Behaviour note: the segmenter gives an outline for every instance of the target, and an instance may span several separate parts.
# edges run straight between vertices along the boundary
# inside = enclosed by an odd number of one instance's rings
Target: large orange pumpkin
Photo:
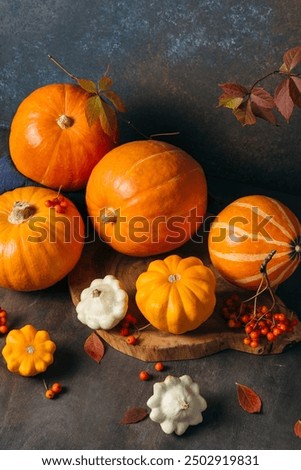
[[[265,259],[273,250],[277,251],[267,265],[268,276],[272,286],[276,286],[283,282],[293,273],[300,263],[301,257],[301,235],[300,222],[290,209],[280,202],[272,198],[260,195],[252,195],[240,198],[230,204],[220,212],[211,227],[209,235],[209,253],[214,267],[219,271],[221,275],[235,285],[248,289],[257,289],[261,279],[260,266]]]
[[[83,221],[78,211],[72,202],[65,197],[64,201],[66,206],[63,213],[58,213],[55,207],[47,207],[46,201],[55,199],[57,193],[50,189],[33,187],[25,187],[6,192],[0,196],[0,287],[21,291],[30,291],[42,289],[52,285],[61,279],[71,271],[79,259],[83,248],[85,233]]]
[[[77,85],[69,84],[50,84],[37,89],[24,99],[18,108],[12,121],[9,141],[10,153],[17,169],[27,177],[46,186],[53,188],[61,187],[65,190],[77,190],[84,187],[93,168],[103,155],[113,148],[114,144],[111,138],[106,135],[102,129],[99,120],[89,127],[85,113],[87,100],[91,95]]]
[[[95,228],[100,237],[118,251],[127,255],[144,256],[167,252],[184,244],[196,231],[202,222],[206,210],[207,198],[207,188],[205,176],[202,167],[188,154],[179,148],[167,143],[151,140],[131,142],[117,147],[108,153],[94,168],[88,182],[86,192],[86,199],[88,211]]]

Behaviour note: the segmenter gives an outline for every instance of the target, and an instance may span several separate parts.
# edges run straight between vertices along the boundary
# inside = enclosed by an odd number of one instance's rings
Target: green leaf
[[[122,100],[117,93],[111,90],[109,91],[104,91],[102,94],[103,96],[109,100],[118,111],[122,112],[126,112],[126,108]]]
[[[86,109],[85,109],[87,121],[89,126],[92,126],[94,122],[98,121],[97,120],[100,116],[101,112],[103,112],[102,103],[100,97],[97,95],[93,95],[87,99],[86,105]]]
[[[96,84],[92,81],[88,79],[77,79],[78,84],[86,91],[89,93],[97,93],[97,89]]]
[[[109,89],[112,85],[112,79],[109,77],[105,75],[99,79],[98,85],[98,89],[101,91],[105,91]]]

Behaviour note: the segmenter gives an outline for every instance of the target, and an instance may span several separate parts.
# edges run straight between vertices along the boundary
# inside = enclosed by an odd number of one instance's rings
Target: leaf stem
[[[273,75],[278,74],[281,72],[278,70],[276,70],[267,74],[261,78],[255,81],[253,85],[251,86],[250,91],[251,92],[256,85],[262,81]]]
[[[67,70],[59,61],[52,56],[53,55],[48,54],[48,58],[59,68],[71,78],[76,81],[78,81],[78,78]]]

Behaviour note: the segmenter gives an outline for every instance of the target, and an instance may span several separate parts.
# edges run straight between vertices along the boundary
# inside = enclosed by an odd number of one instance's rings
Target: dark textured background
[[[248,87],[258,78],[280,66],[284,51],[301,43],[300,29],[301,15],[300,1],[256,0],[247,1],[227,0],[146,1],[142,0],[79,1],[75,0],[0,0],[1,19],[0,38],[0,122],[8,127],[19,102],[34,89],[48,83],[70,80],[47,59],[50,52],[77,76],[98,79],[109,63],[116,90],[123,97],[128,109],[126,117],[145,134],[179,131],[181,135],[167,139],[186,150],[199,160],[208,174],[241,181],[263,187],[299,194],[301,187],[300,143],[301,111],[296,109],[289,125],[279,116],[280,127],[274,127],[262,121],[255,126],[243,128],[228,110],[216,108],[220,91],[217,84],[227,81],[240,81]],[[141,137],[130,127],[122,123],[121,141],[134,140]],[[271,92],[278,82],[276,78],[265,83]]]

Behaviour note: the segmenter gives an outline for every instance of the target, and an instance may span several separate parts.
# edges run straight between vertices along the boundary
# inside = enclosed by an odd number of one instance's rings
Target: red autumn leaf
[[[240,106],[244,99],[244,98],[248,92],[246,88],[238,84],[234,83],[225,83],[218,85],[223,89],[224,93],[219,97],[219,101],[218,105],[224,107],[232,109],[236,109]]]
[[[290,73],[294,67],[300,63],[301,61],[301,46],[298,46],[288,50],[284,55],[283,60],[284,62],[280,68],[280,72],[285,73]]]
[[[101,361],[104,355],[105,351],[104,345],[102,341],[98,335],[94,332],[90,334],[90,335],[86,340],[84,344],[84,349],[87,354],[94,360],[98,363]]]
[[[283,80],[282,80],[276,89],[274,99],[276,105],[279,111],[288,122],[290,118],[293,111],[294,105],[294,103],[290,95],[290,80],[291,79],[287,78]]]
[[[298,420],[297,420],[294,426],[294,432],[297,437],[301,438],[301,419],[300,419]]]
[[[252,110],[255,116],[259,118],[263,119],[274,125],[277,125],[277,119],[275,115],[271,109],[266,108],[257,106],[253,101],[252,106]]]
[[[219,84],[219,87],[222,88],[223,92],[230,97],[244,97],[248,92],[248,90],[243,86],[242,85],[230,82],[225,83]]]
[[[275,107],[275,103],[273,98],[264,88],[260,87],[256,87],[252,89],[251,94],[251,101],[255,103],[258,107],[271,109]]]
[[[120,422],[122,424],[133,424],[141,421],[147,417],[149,412],[145,409],[140,407],[133,407],[126,411],[123,417]]]
[[[256,117],[252,111],[251,102],[249,98],[248,100],[242,103],[238,108],[233,110],[233,113],[238,121],[244,126],[247,125],[254,125],[256,122]]]
[[[289,85],[290,95],[293,102],[296,106],[301,107],[301,78],[295,77],[290,77],[289,80]]]
[[[261,403],[261,398],[257,395],[255,391],[248,387],[244,385],[237,383],[236,382],[237,387],[237,391],[238,399],[240,405],[243,409],[249,413],[258,413],[261,411],[262,401]]]

